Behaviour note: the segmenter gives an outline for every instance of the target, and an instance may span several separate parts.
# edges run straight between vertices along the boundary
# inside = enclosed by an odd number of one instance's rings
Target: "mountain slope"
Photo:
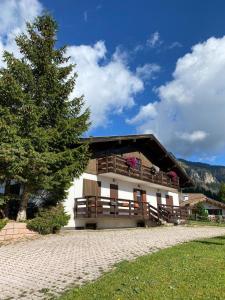
[[[204,192],[209,194],[213,193],[212,194],[211,196],[215,196],[218,192],[220,185],[221,182],[225,182],[225,166],[217,166],[204,163],[197,162],[193,162],[182,159],[178,160],[189,176],[192,178],[196,185],[195,189],[189,189],[186,191],[195,191]]]

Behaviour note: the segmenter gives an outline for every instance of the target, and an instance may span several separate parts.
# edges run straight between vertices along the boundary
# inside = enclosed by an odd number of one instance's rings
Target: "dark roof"
[[[164,147],[153,134],[142,134],[138,135],[113,136],[92,137],[81,139],[84,141],[89,141],[91,150],[109,148],[113,146],[119,147],[118,145],[131,143],[130,145],[136,142],[143,153],[148,157],[149,157],[152,162],[159,167],[164,171],[168,171],[172,170],[175,171],[180,178],[181,187],[186,187],[194,185],[192,181],[185,171],[177,161],[175,157],[170,153]]]

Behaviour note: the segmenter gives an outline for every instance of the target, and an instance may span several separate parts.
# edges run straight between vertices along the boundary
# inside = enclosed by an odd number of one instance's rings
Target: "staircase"
[[[171,223],[175,224],[177,221],[186,220],[188,216],[188,213],[186,209],[178,206],[162,205],[158,205],[158,207],[157,208],[149,204],[148,207],[149,207],[149,211],[150,221],[154,222],[157,226],[159,224],[163,224],[165,225]]]

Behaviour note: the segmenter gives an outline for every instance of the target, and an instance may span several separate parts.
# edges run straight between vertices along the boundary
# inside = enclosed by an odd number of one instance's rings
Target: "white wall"
[[[173,205],[175,206],[179,206],[179,195],[177,191],[177,193],[169,191],[168,194],[168,195],[173,197]]]
[[[83,179],[88,179],[97,181],[101,181],[101,196],[110,197],[110,184],[114,184],[118,185],[118,197],[122,199],[133,200],[133,189],[136,188],[141,189],[146,191],[147,202],[156,207],[157,207],[157,202],[156,193],[161,193],[162,197],[162,204],[166,204],[166,199],[165,197],[167,194],[173,196],[174,201],[174,205],[179,205],[179,201],[178,192],[170,191],[165,191],[165,186],[162,190],[151,187],[149,184],[138,184],[131,182],[126,181],[119,179],[115,179],[101,175],[95,175],[84,173],[79,179],[75,179],[70,189],[69,189],[67,198],[64,203],[65,209],[70,215],[71,217],[67,227],[84,226],[86,222],[90,223],[92,221],[89,219],[80,219],[74,220],[74,198],[83,197]],[[100,224],[98,227],[102,227],[106,226],[108,221],[108,227],[116,227],[115,222],[106,218],[104,221],[102,217],[98,222]],[[130,227],[131,224],[136,225],[136,221],[132,220],[123,220],[117,221],[116,225],[120,224],[119,228],[120,227]],[[124,226],[121,225],[124,224]]]

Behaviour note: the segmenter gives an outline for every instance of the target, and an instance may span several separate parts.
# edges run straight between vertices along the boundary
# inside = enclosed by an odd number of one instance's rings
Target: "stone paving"
[[[78,231],[64,232],[59,235],[54,235],[42,237],[35,240],[26,241],[0,247],[0,300],[13,299],[50,299],[52,295],[56,295],[72,285],[80,284],[95,279],[101,275],[103,271],[107,271],[116,263],[122,260],[131,260],[138,256],[157,251],[159,249],[171,246],[175,244],[205,237],[211,237],[221,235],[225,235],[225,228],[219,227],[193,227],[178,226],[174,227],[160,227],[145,229],[133,229],[94,231]]]
[[[6,226],[1,230],[0,231],[0,243],[4,241],[16,241],[16,240],[36,237],[38,235],[37,233],[26,228],[26,223],[22,223],[13,221],[11,221],[6,224]]]

